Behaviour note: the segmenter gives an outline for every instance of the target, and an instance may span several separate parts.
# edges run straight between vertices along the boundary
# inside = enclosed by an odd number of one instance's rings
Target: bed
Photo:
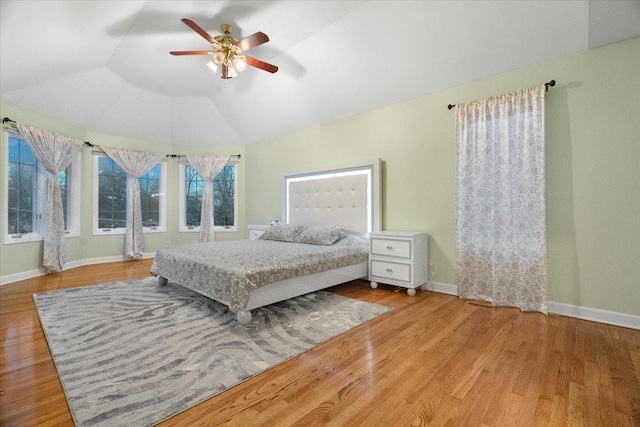
[[[323,169],[284,174],[283,222],[277,229],[288,229],[293,237],[273,240],[261,239],[189,244],[164,247],[157,251],[151,271],[161,285],[171,281],[227,305],[242,326],[251,322],[251,310],[263,306],[367,276],[368,270],[368,233],[380,230],[381,220],[380,191],[380,159]],[[311,236],[311,242],[318,236],[317,231],[343,229],[341,236],[332,244],[310,244],[302,236]]]

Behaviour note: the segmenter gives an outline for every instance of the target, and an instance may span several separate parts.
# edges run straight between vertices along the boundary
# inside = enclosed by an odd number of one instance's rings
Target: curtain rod
[[[166,157],[172,158],[176,158],[185,157],[188,155],[178,154],[167,154]],[[232,155],[228,155],[231,157],[235,157],[238,159],[240,159],[241,158],[241,154],[236,154]]]
[[[11,128],[11,130],[15,131],[15,132],[19,133],[19,131],[17,127],[17,123],[7,117],[4,117],[2,121],[3,125],[5,125]],[[87,141],[85,141],[84,144],[85,144],[89,146],[93,146]]]
[[[545,86],[545,91],[546,93],[549,89],[549,87],[554,87],[556,83],[555,79],[550,81],[544,84]],[[450,110],[457,106],[454,104],[448,104],[447,108]]]
[[[2,123],[8,126],[14,131],[19,133],[16,122],[7,117],[3,117]],[[101,149],[100,145],[93,144],[88,141],[84,141],[84,145],[91,148]],[[166,157],[173,158],[186,157],[186,155],[167,154]],[[230,155],[230,157],[237,157],[239,160],[241,157],[240,153],[235,155]]]

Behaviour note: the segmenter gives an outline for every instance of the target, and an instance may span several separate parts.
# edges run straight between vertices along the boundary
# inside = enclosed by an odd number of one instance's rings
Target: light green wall
[[[640,315],[640,37],[627,41],[566,56],[442,91],[250,146],[247,150],[247,223],[262,223],[281,216],[282,175],[286,172],[327,166],[379,157],[383,160],[383,228],[391,230],[423,230],[430,233],[429,262],[438,264],[436,282],[457,284],[455,261],[455,146],[454,113],[446,108],[447,104],[467,102],[554,80],[558,84],[548,92],[546,105],[548,280],[548,299],[552,301],[631,314]]]
[[[7,102],[0,102],[0,117],[8,117],[13,120],[45,129],[97,145],[119,147],[171,154],[238,154],[242,156],[237,169],[238,191],[238,232],[216,232],[216,239],[221,241],[242,238],[246,238],[245,204],[245,148],[234,146],[212,147],[188,147],[177,149],[171,146],[87,131],[16,106]],[[66,238],[66,255],[67,262],[122,256],[124,244],[124,235],[104,236],[93,236],[92,231],[93,169],[91,149],[84,148],[82,154],[81,211],[81,232],[79,237]],[[178,233],[178,160],[170,157],[167,161],[167,232],[145,234],[145,252],[154,252],[160,247],[172,244],[191,243],[197,237],[196,233]],[[0,277],[35,270],[41,267],[42,251],[43,242],[27,242],[0,246]],[[0,144],[1,168],[0,176],[4,176],[4,166],[5,146],[4,138]],[[0,210],[0,229],[3,236],[5,227],[4,206]],[[4,201],[4,185],[0,185],[0,200]]]

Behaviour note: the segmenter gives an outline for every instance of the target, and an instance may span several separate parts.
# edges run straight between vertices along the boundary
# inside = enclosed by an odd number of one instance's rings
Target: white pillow
[[[280,241],[289,242],[301,232],[304,228],[303,226],[299,225],[276,223],[268,228],[259,238],[259,239]]]
[[[344,228],[332,225],[315,225],[306,227],[296,236],[291,241],[294,243],[303,243],[321,245],[332,245],[347,233]]]

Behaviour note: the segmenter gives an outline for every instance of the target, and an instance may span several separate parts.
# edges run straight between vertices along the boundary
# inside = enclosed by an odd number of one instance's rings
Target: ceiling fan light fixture
[[[241,72],[245,70],[247,66],[246,59],[247,58],[243,55],[239,55],[239,56],[235,58],[234,63],[236,69]]]
[[[238,76],[237,72],[236,71],[235,67],[229,67],[228,70],[228,74],[229,78],[234,78]]]
[[[224,62],[225,58],[225,54],[223,52],[217,51],[213,56],[213,62],[217,65],[219,65]]]
[[[217,71],[218,65],[212,60],[207,63],[207,66],[215,73]]]

